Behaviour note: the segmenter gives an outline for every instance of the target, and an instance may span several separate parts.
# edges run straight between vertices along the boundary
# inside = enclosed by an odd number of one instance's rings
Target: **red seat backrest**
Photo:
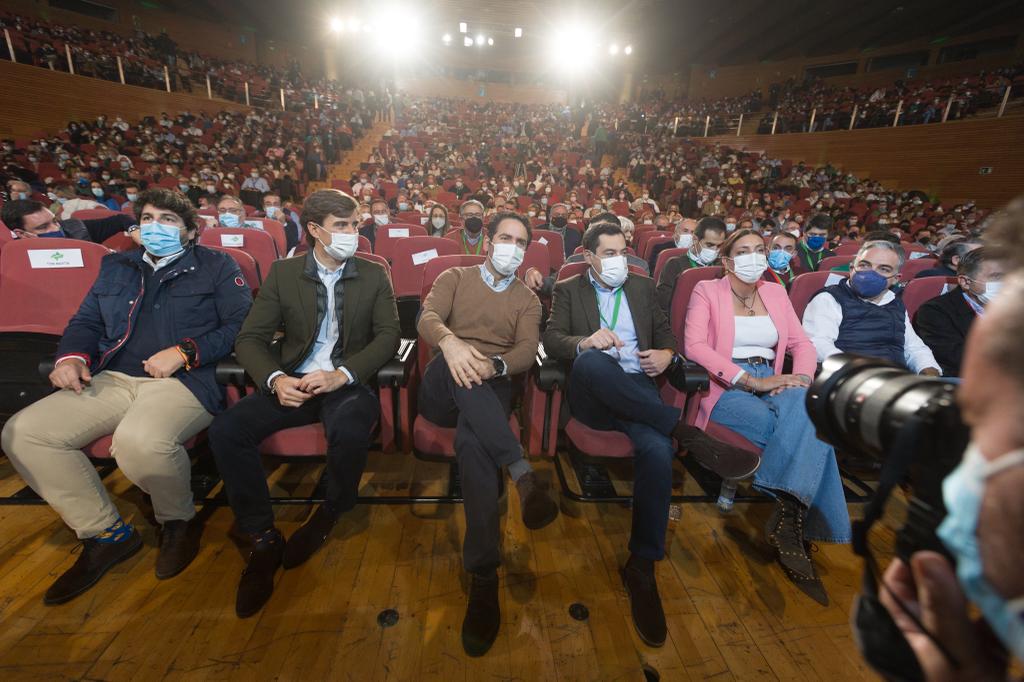
[[[102,258],[111,253],[106,247],[94,243],[63,238],[28,238],[9,241],[0,252],[0,331],[13,332],[21,331],[60,335],[96,279]],[[70,267],[80,258],[83,265]]]
[[[200,244],[208,246],[217,246],[233,248],[238,248],[252,255],[258,264],[261,273],[269,273],[271,265],[278,258],[276,243],[270,233],[262,230],[250,228],[230,228],[216,227],[204,229],[201,233],[199,239]],[[241,237],[241,244],[236,240]]]
[[[851,263],[854,257],[850,255],[836,255],[824,258],[819,264],[817,271],[826,272],[833,268],[845,266]]]
[[[918,258],[906,261],[900,271],[900,280],[903,282],[908,282],[914,279],[920,273],[926,270],[938,267],[939,263],[939,259],[932,257]]]
[[[391,266],[393,271],[395,296],[419,298],[421,291],[424,266],[432,259],[440,256],[455,255],[459,254],[459,245],[455,241],[441,237],[423,236],[415,236],[396,240],[392,252]]]
[[[710,267],[689,268],[682,272],[676,281],[670,308],[670,325],[676,338],[678,351],[683,353],[683,333],[686,313],[689,301],[694,288],[700,281],[715,279],[722,275],[722,268],[718,266],[708,266]]]
[[[834,250],[835,255],[840,256],[847,256],[854,257],[859,250],[863,242],[859,241],[854,241],[841,244]]]
[[[908,316],[912,321],[919,307],[926,302],[944,293],[957,285],[957,278],[950,278],[938,276],[931,276],[913,279],[908,283],[903,292],[902,297]]]
[[[794,278],[790,286],[790,300],[798,318],[802,318],[805,309],[811,299],[825,287],[831,284],[840,282],[847,278],[845,273],[833,273],[826,271],[816,271],[801,274]]]
[[[70,217],[80,220],[89,220],[107,218],[112,216],[119,215],[119,213],[105,208],[98,208],[94,209],[84,209],[76,211]]]
[[[651,250],[657,245],[669,242],[674,240],[674,233],[669,231],[643,230],[636,233],[633,245],[637,253],[641,258],[648,259]]]
[[[660,276],[668,261],[677,256],[685,256],[688,251],[687,248],[674,247],[662,250],[659,254],[655,266],[653,276],[656,282],[660,281]]]
[[[226,253],[232,257],[238,265],[246,282],[255,294],[262,283],[263,273],[257,262],[250,253],[237,248],[225,247],[214,245],[207,245],[207,248]]]
[[[517,276],[523,278],[526,272],[531,268],[536,268],[544,277],[551,273],[550,254],[548,246],[537,241],[532,241],[528,246],[526,250],[523,262],[517,270]]]
[[[284,224],[276,220],[260,217],[246,217],[245,222],[258,222],[262,224],[262,229],[272,236],[277,250],[278,257],[284,257],[287,253],[287,238]]]
[[[392,272],[389,263],[382,257],[372,253],[357,252],[356,257],[364,260],[376,263],[382,266],[385,270],[389,279],[392,280]]]
[[[426,228],[420,225],[399,224],[376,225],[375,234],[374,253],[383,257],[391,262],[395,245],[399,239],[417,236],[427,236]]]
[[[552,271],[556,270],[561,267],[565,259],[564,250],[564,241],[563,237],[560,233],[550,230],[532,229],[532,239],[541,243],[546,243],[549,250],[550,259],[550,263]]]
[[[129,236],[122,232],[118,232],[105,240],[102,244],[113,251],[122,252],[130,251],[140,247]]]

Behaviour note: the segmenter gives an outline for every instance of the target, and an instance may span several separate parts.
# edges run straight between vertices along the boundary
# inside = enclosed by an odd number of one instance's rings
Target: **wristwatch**
[[[182,356],[185,361],[185,366],[187,372],[197,366],[198,353],[198,349],[194,340],[188,338],[179,343],[177,347]]]
[[[503,376],[507,370],[507,366],[503,359],[499,355],[495,355],[491,357],[495,372],[494,376],[499,377]]]

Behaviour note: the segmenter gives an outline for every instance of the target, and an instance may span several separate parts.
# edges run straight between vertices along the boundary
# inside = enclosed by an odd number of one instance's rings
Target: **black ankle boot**
[[[498,577],[496,571],[488,574],[470,573],[470,591],[466,614],[462,626],[462,641],[465,652],[472,657],[482,656],[490,649],[498,634],[501,621],[498,591]]]
[[[767,542],[777,550],[780,563],[791,580],[816,580],[817,576],[813,563],[807,551],[803,535],[803,527],[806,509],[800,502],[788,495],[779,494],[773,513],[767,522],[765,530]]]

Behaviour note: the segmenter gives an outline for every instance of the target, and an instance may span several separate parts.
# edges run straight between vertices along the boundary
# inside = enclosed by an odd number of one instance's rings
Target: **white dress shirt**
[[[831,294],[822,291],[812,299],[806,308],[803,317],[803,328],[817,350],[818,361],[822,362],[826,358],[843,352],[834,344],[838,338],[843,316],[841,305]],[[916,333],[910,321],[909,316],[905,315],[904,361],[908,368],[917,373],[927,368],[933,368],[942,372],[932,352]],[[878,301],[868,301],[879,306],[884,306],[895,299],[895,294],[891,291],[887,290]]]

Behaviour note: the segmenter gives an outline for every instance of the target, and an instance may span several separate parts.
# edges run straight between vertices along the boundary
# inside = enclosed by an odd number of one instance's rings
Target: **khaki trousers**
[[[157,521],[190,520],[195,514],[190,484],[190,460],[182,443],[208,426],[214,418],[179,380],[132,377],[118,372],[103,371],[94,376],[91,384],[78,395],[70,390],[60,390],[18,412],[5,424],[0,444],[19,474],[63,519],[82,539],[95,536],[116,522],[119,515],[94,468],[80,448],[101,437],[113,433],[111,452],[123,474],[151,497]]]

